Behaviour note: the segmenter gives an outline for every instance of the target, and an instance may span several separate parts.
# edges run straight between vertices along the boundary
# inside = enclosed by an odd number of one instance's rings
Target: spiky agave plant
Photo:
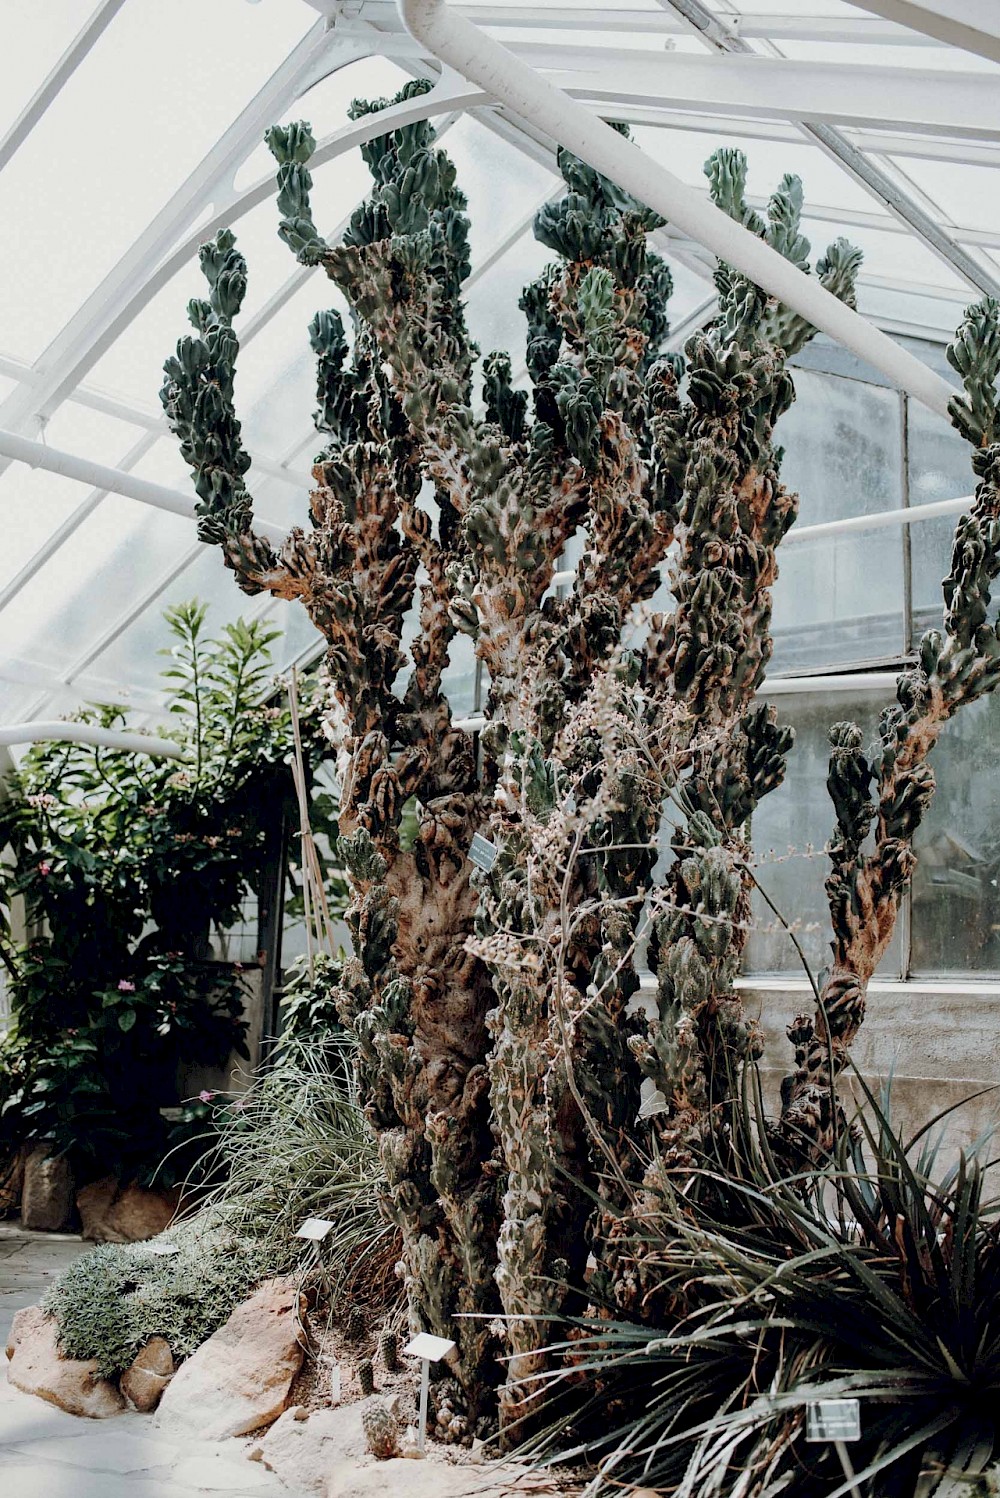
[[[941,1171],[931,1123],[904,1144],[883,1108],[857,1078],[865,1106],[817,1172],[785,1176],[770,1153],[758,1095],[744,1099],[731,1151],[685,1177],[644,1218],[647,1257],[658,1270],[662,1334],[626,1321],[579,1323],[561,1350],[565,1366],[549,1378],[557,1422],[533,1449],[557,1460],[589,1458],[597,1467],[586,1494],[618,1491],[626,1482],[651,1486],[680,1498],[830,1498],[856,1493],[887,1498],[969,1498],[1000,1445],[1000,1216],[985,1191],[986,1171],[974,1154]],[[849,1448],[853,1478],[833,1445],[806,1443],[806,1403],[841,1396],[861,1401],[861,1440]]]

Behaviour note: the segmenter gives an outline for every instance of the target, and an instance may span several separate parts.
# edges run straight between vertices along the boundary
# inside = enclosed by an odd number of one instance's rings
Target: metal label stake
[[[429,1392],[429,1370],[432,1362],[438,1362],[456,1347],[456,1342],[427,1333],[421,1333],[412,1339],[403,1350],[404,1355],[420,1358],[422,1363],[419,1415],[418,1446],[421,1452],[425,1451]]]

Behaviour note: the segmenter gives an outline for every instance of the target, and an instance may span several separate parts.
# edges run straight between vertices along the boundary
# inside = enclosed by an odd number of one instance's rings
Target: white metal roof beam
[[[660,34],[669,36],[685,34],[683,26],[672,16],[651,10],[589,6],[505,5],[455,5],[456,12],[490,29],[550,29]],[[871,44],[934,46],[933,39],[908,32],[905,28],[875,16],[859,17],[848,24],[841,20],[818,16],[801,16],[788,11],[745,15],[738,19],[739,34],[748,39],[834,43],[853,42]],[[396,0],[361,0],[355,19],[394,34],[400,31]],[[333,15],[335,0],[327,6],[316,6]]]
[[[405,23],[425,47],[496,98],[515,118],[525,119],[602,172],[692,238],[697,240],[837,341],[876,367],[892,382],[940,414],[945,414],[953,391],[941,377],[836,298],[814,278],[805,275],[767,244],[699,195],[654,160],[470,22],[451,12],[444,0],[400,0]],[[713,64],[769,63],[767,59],[707,58]]]
[[[38,88],[0,142],[0,171],[5,167],[45,113],[61,89],[87,56],[121,7],[125,0],[102,0]],[[8,18],[7,24],[12,24],[12,18]]]
[[[1000,62],[1000,11],[995,0],[847,0],[853,5],[933,39]]]
[[[878,165],[859,150],[836,128],[825,122],[799,125],[801,132],[819,147],[905,226],[914,232],[928,248],[975,289],[987,295],[1000,296],[1000,282],[951,236],[939,222],[908,194]],[[755,55],[747,41],[699,0],[659,0],[660,4],[689,25],[706,45],[725,55]]]
[[[190,520],[196,518],[195,500],[189,493],[151,482],[126,471],[95,462],[26,438],[20,434],[0,429],[0,456],[76,480],[100,490],[117,493]],[[268,539],[279,544],[286,538],[286,527],[254,518],[255,529]]]
[[[512,45],[510,51],[534,69],[560,75],[553,79],[563,91],[604,103],[622,100],[748,115],[753,117],[890,126],[920,132],[1000,139],[1000,120],[996,108],[996,79],[989,73],[954,72],[731,55],[653,54],[628,49],[563,46],[529,42]]]

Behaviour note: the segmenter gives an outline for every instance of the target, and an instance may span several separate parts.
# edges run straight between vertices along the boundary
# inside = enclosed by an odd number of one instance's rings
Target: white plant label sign
[[[333,1221],[317,1218],[309,1218],[301,1226],[294,1235],[297,1238],[318,1242],[323,1240],[334,1226]]]
[[[828,1442],[834,1443],[856,1441],[861,1438],[860,1407],[858,1398],[846,1398],[812,1401],[807,1404],[807,1418],[806,1441],[811,1443]]]

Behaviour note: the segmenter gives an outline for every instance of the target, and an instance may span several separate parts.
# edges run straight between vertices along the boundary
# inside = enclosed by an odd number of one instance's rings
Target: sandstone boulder
[[[323,1498],[330,1473],[339,1462],[359,1462],[365,1456],[365,1440],[358,1413],[353,1406],[320,1409],[309,1413],[297,1406],[286,1410],[250,1454],[251,1459],[260,1462],[279,1477],[284,1485],[294,1491]]]
[[[6,1350],[9,1382],[24,1392],[33,1394],[74,1415],[98,1419],[120,1414],[126,1403],[115,1384],[98,1375],[96,1360],[76,1360],[63,1357],[58,1346],[56,1321],[37,1305],[18,1311],[14,1318]]]
[[[48,1144],[35,1146],[25,1161],[21,1195],[21,1214],[23,1227],[38,1231],[62,1231],[70,1222],[73,1209],[73,1178],[66,1156],[50,1156]]]
[[[180,1367],[163,1394],[156,1421],[164,1429],[182,1430],[201,1439],[216,1440],[249,1434],[273,1423],[288,1405],[292,1383],[302,1365],[304,1350],[299,1326],[300,1296],[294,1287],[283,1281],[269,1281],[232,1313],[227,1322]]]
[[[97,1242],[133,1242],[149,1239],[164,1231],[173,1219],[179,1203],[179,1188],[164,1192],[147,1190],[133,1184],[123,1187],[112,1175],[84,1186],[77,1195],[76,1202],[81,1220],[82,1237]]]
[[[175,1371],[174,1361],[169,1344],[163,1337],[154,1336],[143,1347],[128,1370],[122,1376],[120,1382],[121,1391],[135,1408],[142,1413],[149,1413],[156,1408]]]
[[[27,1151],[21,1148],[5,1163],[0,1159],[0,1218],[18,1214],[21,1201]]]

